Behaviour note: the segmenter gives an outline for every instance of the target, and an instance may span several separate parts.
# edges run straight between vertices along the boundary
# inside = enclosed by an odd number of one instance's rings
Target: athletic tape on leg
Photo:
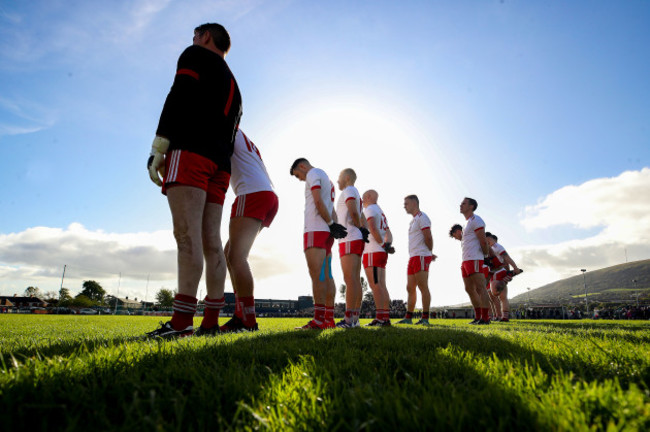
[[[332,257],[331,255],[327,257],[326,258],[328,264],[328,268],[329,278],[333,280],[332,271],[331,265]]]
[[[377,283],[378,285],[378,272],[377,267],[373,266],[373,276],[375,286]]]
[[[321,266],[321,269],[319,277],[319,281],[325,281],[325,270],[327,261],[327,257],[325,257]]]

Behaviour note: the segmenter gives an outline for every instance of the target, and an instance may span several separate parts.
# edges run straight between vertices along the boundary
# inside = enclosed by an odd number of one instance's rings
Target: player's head
[[[461,240],[462,238],[462,226],[459,224],[454,224],[451,228],[449,232],[449,236],[456,239],[457,240]]]
[[[206,47],[213,43],[215,48],[222,52],[225,56],[228,52],[231,46],[231,42],[229,34],[225,28],[221,25],[216,23],[206,23],[199,26],[194,29],[194,37],[193,41],[194,45],[197,45]]]
[[[408,214],[416,215],[419,210],[419,200],[417,196],[417,195],[412,194],[414,195],[409,195],[404,198],[404,208]]]
[[[461,203],[460,206],[460,213],[464,214],[465,215],[471,215],[477,209],[478,205],[477,201],[471,198],[465,197]]]
[[[378,200],[378,193],[374,190],[371,189],[367,191],[362,195],[362,203],[364,207],[366,207],[372,204],[376,204]]]
[[[308,172],[312,167],[308,160],[304,158],[298,158],[292,163],[290,170],[290,175],[295,177],[302,181],[306,181],[306,176]]]
[[[492,246],[496,243],[498,242],[498,237],[495,235],[489,232],[486,232],[486,238],[490,246]]]
[[[337,182],[338,186],[339,186],[339,190],[343,190],[348,186],[353,186],[355,183],[357,178],[356,174],[354,170],[350,168],[346,168],[340,172]]]

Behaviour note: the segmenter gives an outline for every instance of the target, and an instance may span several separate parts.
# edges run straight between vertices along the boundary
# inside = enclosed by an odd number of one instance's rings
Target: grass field
[[[158,318],[99,316],[37,316],[1,315],[0,320],[0,427],[4,430],[292,430],[573,430],[650,430],[650,322],[524,321],[473,327],[460,320],[435,320],[432,327],[396,326],[392,328],[315,331],[293,331],[306,319],[260,319],[261,332],[163,342],[138,340],[140,335],[158,325]]]

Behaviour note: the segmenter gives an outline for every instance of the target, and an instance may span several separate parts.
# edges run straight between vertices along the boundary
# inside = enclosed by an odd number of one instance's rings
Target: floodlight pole
[[[63,271],[61,284],[60,291],[63,289],[63,285],[64,281],[65,273],[67,265],[64,265],[64,267]]]
[[[586,276],[585,274],[587,270],[585,269],[581,269],[581,271],[583,274],[583,279],[585,295],[586,314],[588,317],[589,311],[588,299],[587,295]]]

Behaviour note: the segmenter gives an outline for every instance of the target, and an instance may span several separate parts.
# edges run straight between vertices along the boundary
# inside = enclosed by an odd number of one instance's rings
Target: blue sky
[[[98,280],[109,292],[149,298],[162,286],[174,288],[175,259],[169,209],[144,168],[162,105],[170,87],[178,55],[191,42],[193,27],[205,22],[220,22],[229,30],[234,45],[227,58],[242,91],[245,110],[241,126],[260,149],[280,197],[280,211],[274,225],[260,237],[251,257],[257,278],[257,297],[293,298],[311,292],[301,247],[303,185],[288,176],[288,167],[297,156],[305,156],[335,179],[343,167],[357,170],[359,191],[375,188],[395,236],[397,252],[387,267],[391,297],[404,298],[408,219],[402,208],[402,197],[415,192],[433,223],[434,252],[440,257],[430,272],[434,305],[466,302],[459,271],[460,247],[445,235],[451,224],[463,221],[457,206],[465,195],[478,199],[479,213],[526,272],[510,285],[512,295],[579,272],[579,268],[595,269],[625,261],[650,258],[650,206],[636,197],[650,195],[650,59],[650,2],[402,1],[212,1],[20,2],[0,0],[0,147],[3,151],[0,174],[0,294],[14,294],[33,284],[45,291],[58,291],[63,265],[68,265],[65,285],[77,293],[84,279]]]

